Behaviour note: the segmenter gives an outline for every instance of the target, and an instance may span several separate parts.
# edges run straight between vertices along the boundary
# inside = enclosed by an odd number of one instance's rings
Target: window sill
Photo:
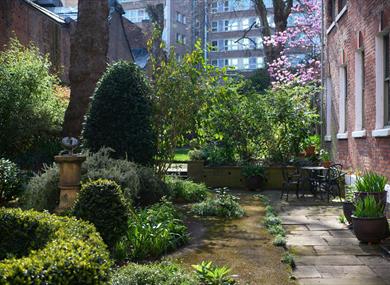
[[[358,131],[353,131],[352,133],[352,137],[355,138],[365,138],[367,133],[366,130],[362,130]]]
[[[332,140],[331,135],[325,135],[324,137],[324,141],[329,142],[333,141]]]
[[[337,139],[340,140],[344,140],[348,139],[348,133],[346,132],[344,133],[338,133],[337,135]]]
[[[375,137],[385,137],[390,136],[390,128],[386,128],[382,129],[377,129],[372,131],[372,136]]]

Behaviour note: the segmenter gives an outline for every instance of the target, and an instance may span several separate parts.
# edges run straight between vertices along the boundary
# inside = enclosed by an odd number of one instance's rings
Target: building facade
[[[350,168],[355,171],[373,170],[390,178],[390,46],[389,42],[390,22],[390,0],[326,0],[324,4],[325,47],[324,62],[324,84],[325,90],[323,99],[325,120],[324,139],[326,145],[330,150],[335,161],[342,164],[346,169]]]
[[[118,2],[121,4],[125,12],[125,16],[132,22],[138,25],[150,36],[152,29],[151,22],[147,10],[148,5],[154,5],[162,4],[164,8],[164,24],[163,39],[166,45],[167,51],[173,47],[178,58],[182,58],[185,54],[191,50],[193,46],[192,37],[192,14],[194,10],[193,4],[193,0],[182,1],[184,0],[119,0]]]

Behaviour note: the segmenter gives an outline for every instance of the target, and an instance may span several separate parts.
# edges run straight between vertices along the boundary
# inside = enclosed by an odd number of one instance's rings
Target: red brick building
[[[390,179],[390,47],[389,42],[390,20],[390,0],[324,0],[325,47],[324,78],[325,91],[324,96],[325,133],[324,140],[326,145],[330,150],[335,161],[341,163],[346,169],[350,168],[355,171],[372,170],[384,174]]]

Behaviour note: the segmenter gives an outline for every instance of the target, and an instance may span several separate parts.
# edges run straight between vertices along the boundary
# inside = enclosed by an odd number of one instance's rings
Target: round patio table
[[[309,176],[307,178],[309,182],[310,188],[311,193],[316,197],[320,189],[319,190],[322,181],[323,182],[325,178],[325,175],[320,175],[320,173],[323,173],[330,169],[323,166],[303,166],[305,167],[301,167],[301,169],[309,172]],[[322,194],[321,197],[322,199]]]

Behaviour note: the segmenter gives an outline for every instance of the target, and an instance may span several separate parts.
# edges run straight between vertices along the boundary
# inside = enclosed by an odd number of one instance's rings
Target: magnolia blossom
[[[305,84],[309,82],[319,82],[320,78],[320,72],[321,64],[319,60],[320,55],[321,29],[321,0],[300,0],[292,9],[290,16],[294,18],[292,27],[288,27],[285,31],[278,32],[269,37],[265,37],[263,41],[265,45],[277,47],[282,49],[279,57],[273,61],[268,63],[268,69],[274,85],[285,84]],[[300,60],[299,64],[294,64],[294,56],[289,52],[293,49],[302,49],[306,56],[305,58]]]

